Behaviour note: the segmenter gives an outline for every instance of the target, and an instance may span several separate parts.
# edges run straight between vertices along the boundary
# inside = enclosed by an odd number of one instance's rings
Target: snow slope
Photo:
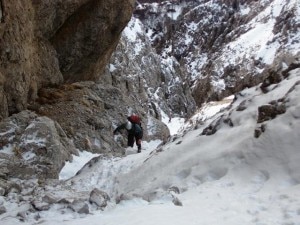
[[[122,200],[118,205],[112,201],[109,207],[103,211],[92,211],[92,215],[81,217],[71,212],[60,215],[56,210],[41,212],[42,224],[98,224],[147,225],[162,224],[166,225],[207,224],[237,225],[244,224],[281,224],[300,225],[300,153],[299,149],[300,123],[300,68],[290,72],[290,76],[278,84],[271,85],[267,94],[262,93],[259,87],[249,88],[236,95],[236,99],[231,105],[197,125],[194,129],[170,143],[153,151],[149,150],[158,144],[149,144],[141,154],[131,154],[124,158],[104,160],[90,168],[86,168],[77,176],[72,179],[77,190],[90,190],[95,187],[108,192],[113,199],[118,197]],[[262,125],[257,123],[257,107],[282,98],[285,103],[287,111],[271,120],[263,122],[266,128],[259,138],[254,138],[254,130]],[[208,136],[201,135],[204,128],[221,118],[231,119],[233,127],[224,122],[219,123],[216,134]],[[236,110],[241,103],[245,106],[244,110]],[[200,115],[197,119],[201,121]]]

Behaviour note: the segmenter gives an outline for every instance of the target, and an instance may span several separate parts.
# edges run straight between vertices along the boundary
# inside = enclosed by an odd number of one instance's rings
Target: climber
[[[133,148],[134,144],[135,141],[138,148],[138,151],[136,152],[140,153],[141,151],[141,143],[143,135],[143,130],[141,125],[140,118],[136,115],[132,115],[127,118],[128,121],[122,124],[115,129],[113,133],[114,135],[118,132],[123,129],[127,129],[128,139],[127,145]]]

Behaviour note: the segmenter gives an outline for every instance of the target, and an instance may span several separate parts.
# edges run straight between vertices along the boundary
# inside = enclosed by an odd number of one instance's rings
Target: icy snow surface
[[[78,156],[74,155],[73,154],[73,158],[72,162],[66,162],[66,164],[59,174],[59,179],[62,180],[66,180],[74,176],[78,171],[80,169],[89,161],[93,158],[97,156],[99,156],[99,154],[94,154],[86,151],[82,151],[81,153],[80,151]]]

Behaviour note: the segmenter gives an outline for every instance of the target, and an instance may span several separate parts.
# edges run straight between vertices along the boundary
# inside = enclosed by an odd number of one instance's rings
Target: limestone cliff
[[[27,108],[29,103],[37,98],[38,90],[43,87],[53,86],[68,82],[87,80],[96,80],[101,76],[101,72],[109,59],[117,44],[122,30],[130,19],[134,5],[134,0],[116,0],[112,1],[98,0],[67,0],[25,1],[17,0],[11,1],[1,0],[0,29],[0,117],[4,118],[14,113],[19,112]]]

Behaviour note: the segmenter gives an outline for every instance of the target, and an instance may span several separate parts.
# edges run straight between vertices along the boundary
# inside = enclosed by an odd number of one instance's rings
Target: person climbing
[[[127,145],[133,148],[134,144],[135,141],[138,148],[138,151],[136,152],[140,153],[141,151],[141,143],[143,136],[143,128],[142,128],[140,119],[137,115],[133,114],[127,118],[127,122],[124,123],[118,126],[113,132],[114,135],[116,135],[116,133],[123,129],[127,129],[128,139]]]

